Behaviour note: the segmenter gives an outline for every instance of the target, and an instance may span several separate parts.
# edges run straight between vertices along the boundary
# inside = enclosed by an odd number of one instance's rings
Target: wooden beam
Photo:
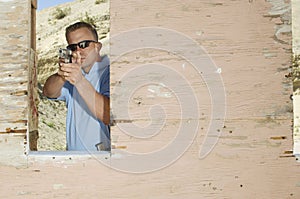
[[[31,4],[33,8],[37,9],[37,0],[31,0]]]

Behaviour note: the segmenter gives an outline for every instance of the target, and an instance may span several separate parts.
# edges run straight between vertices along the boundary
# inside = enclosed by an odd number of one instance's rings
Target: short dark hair
[[[98,35],[96,30],[91,24],[84,22],[77,22],[71,25],[66,28],[66,30],[65,35],[67,40],[68,38],[69,33],[79,29],[82,28],[87,28],[93,35],[95,40],[98,41]]]

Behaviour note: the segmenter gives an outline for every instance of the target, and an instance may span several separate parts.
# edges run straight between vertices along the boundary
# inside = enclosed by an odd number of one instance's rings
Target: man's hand
[[[83,77],[81,69],[81,57],[79,52],[75,53],[77,54],[73,54],[73,62],[75,63],[60,63],[60,67],[58,73],[63,79],[68,81],[72,84],[75,85],[83,79]]]

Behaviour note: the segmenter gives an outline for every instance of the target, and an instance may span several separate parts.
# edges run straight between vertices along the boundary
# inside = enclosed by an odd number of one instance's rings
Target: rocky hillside
[[[109,50],[108,40],[109,38],[109,0],[76,0],[73,2],[67,3],[41,10],[37,12],[37,36],[38,72],[39,91],[40,95],[39,110],[39,131],[38,150],[65,150],[65,120],[66,110],[64,102],[49,101],[40,93],[46,78],[57,71],[57,53],[59,48],[67,45],[64,34],[65,30],[65,27],[77,21],[84,21],[93,24],[96,28],[99,34],[99,38],[103,45],[102,54],[108,54]]]

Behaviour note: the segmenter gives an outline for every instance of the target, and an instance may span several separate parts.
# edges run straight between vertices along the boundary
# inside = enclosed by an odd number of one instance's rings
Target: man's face
[[[92,33],[86,28],[81,28],[69,33],[67,40],[69,45],[72,44],[77,44],[80,42],[90,40],[96,42],[89,42],[89,43],[88,47],[82,48],[81,48],[77,45],[76,49],[73,51],[73,55],[75,53],[79,53],[81,57],[82,68],[85,69],[91,67],[96,61],[100,61],[99,57],[100,59],[99,52],[101,48],[101,44],[96,41]]]

